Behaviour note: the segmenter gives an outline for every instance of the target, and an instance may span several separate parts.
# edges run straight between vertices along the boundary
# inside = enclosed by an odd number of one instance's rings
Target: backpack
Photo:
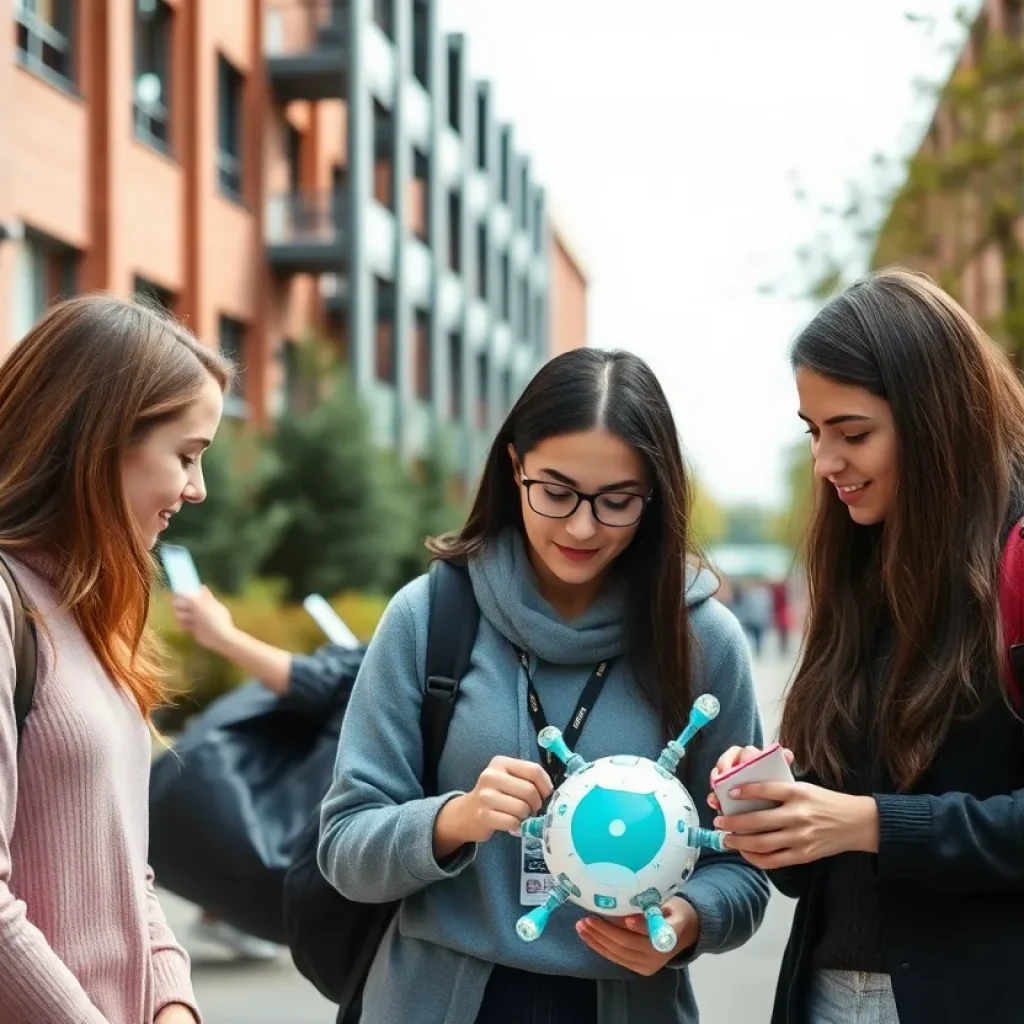
[[[1012,527],[1003,550],[999,587],[999,602],[1001,614],[1003,638],[1006,649],[1005,673],[1009,695],[1014,706],[1020,711],[1024,694],[1024,519]]]
[[[33,702],[37,661],[37,646],[36,629],[27,600],[2,552],[0,552],[0,582],[5,583],[12,597],[13,611],[15,674],[14,703],[16,730],[19,743]]]
[[[362,990],[368,968],[399,904],[362,904],[346,900],[321,874],[317,861],[320,830],[320,806],[295,844],[293,860],[284,882],[284,926],[294,965],[326,998],[339,1005],[338,1021],[357,1021],[360,1015]],[[426,684],[421,716],[424,751],[423,794],[436,796],[438,767],[459,690],[459,685],[468,668],[479,621],[479,611],[466,568],[440,561],[433,564],[429,577],[430,605],[425,672]]]

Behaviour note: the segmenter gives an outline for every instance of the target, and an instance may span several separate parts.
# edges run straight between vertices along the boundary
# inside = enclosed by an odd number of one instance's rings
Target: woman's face
[[[525,532],[539,569],[565,584],[585,584],[597,579],[634,539],[653,484],[644,460],[635,448],[609,432],[597,429],[548,438],[520,457],[510,445],[509,450],[521,500]],[[576,491],[595,496],[596,511],[587,500],[579,500]]]
[[[128,504],[144,544],[151,550],[174,514],[185,504],[205,501],[206,492],[201,465],[201,456],[214,437],[220,421],[223,407],[223,396],[216,380],[208,377],[201,394],[177,417],[153,428],[128,450],[123,462],[122,479]]]
[[[809,427],[815,475],[831,483],[839,498],[847,505],[851,518],[859,525],[872,525],[884,521],[891,509],[895,498],[898,470],[896,430],[890,403],[863,388],[839,383],[806,369],[796,370],[796,382],[800,403],[799,415]]]

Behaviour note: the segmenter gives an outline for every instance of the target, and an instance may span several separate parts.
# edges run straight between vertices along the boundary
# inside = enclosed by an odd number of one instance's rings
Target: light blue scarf
[[[482,615],[514,645],[551,664],[572,665],[600,661],[621,655],[626,648],[626,584],[618,580],[609,583],[594,603],[576,618],[567,622],[538,591],[536,575],[518,530],[509,529],[489,541],[485,549],[469,561],[470,576]]]

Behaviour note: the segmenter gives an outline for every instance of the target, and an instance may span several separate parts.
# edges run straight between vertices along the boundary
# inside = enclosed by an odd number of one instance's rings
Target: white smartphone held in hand
[[[193,596],[202,589],[201,580],[190,552],[183,546],[171,544],[162,544],[159,549],[159,555],[170,589],[174,594],[182,596]]]
[[[345,648],[354,649],[359,646],[359,640],[326,600],[320,594],[311,594],[305,598],[303,603],[306,611],[311,616],[327,637],[331,643]]]
[[[795,781],[781,745],[777,743],[767,748],[758,755],[733,767],[715,779],[712,786],[724,815],[730,816],[764,810],[778,806],[778,802],[758,799],[747,800],[736,799],[729,796],[729,791],[741,785],[766,782],[782,782],[791,783]]]

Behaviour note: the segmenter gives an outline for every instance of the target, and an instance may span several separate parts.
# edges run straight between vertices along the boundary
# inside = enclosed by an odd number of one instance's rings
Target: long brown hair
[[[656,376],[645,362],[631,353],[581,349],[558,355],[539,370],[513,407],[492,444],[470,515],[461,530],[427,542],[436,557],[455,560],[467,558],[480,551],[489,539],[511,527],[524,534],[521,501],[508,448],[510,442],[521,458],[547,438],[603,427],[637,449],[648,464],[656,486],[632,543],[617,560],[629,587],[627,630],[630,662],[644,694],[659,713],[666,736],[676,734],[686,725],[693,696],[691,655],[693,647],[685,598],[687,561],[698,561],[690,534],[691,486],[670,407]]]
[[[110,677],[132,695],[146,717],[163,698],[157,647],[146,630],[154,565],[130,513],[122,482],[122,461],[127,450],[157,424],[176,418],[199,394],[210,376],[226,391],[231,379],[231,364],[196,340],[180,323],[144,305],[95,294],[56,304],[12,351],[0,370],[0,547],[12,552],[38,555],[44,560],[59,606],[70,611]]]
[[[866,277],[829,302],[795,340],[791,364],[840,383],[863,388],[890,403],[896,430],[898,477],[892,509],[882,524],[865,528],[854,523],[830,484],[820,480],[806,546],[811,615],[801,662],[785,700],[780,735],[801,764],[834,785],[850,775],[850,750],[869,719],[881,761],[901,790],[909,789],[927,773],[955,718],[977,712],[1002,686],[998,589],[1001,548],[1016,487],[1024,477],[1024,392],[1004,354],[952,298],[924,276],[895,268]],[[892,635],[877,707],[870,709],[866,678],[874,633],[887,619]]]

